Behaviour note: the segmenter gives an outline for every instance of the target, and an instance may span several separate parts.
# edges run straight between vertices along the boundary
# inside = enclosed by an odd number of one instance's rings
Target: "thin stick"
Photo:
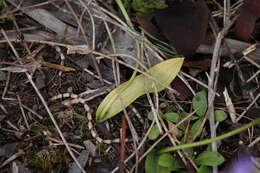
[[[260,93],[258,93],[258,94],[255,98],[248,106],[241,114],[236,120],[237,123],[247,112],[254,104],[259,98],[260,97]]]
[[[17,99],[19,104],[22,115],[27,129],[29,129],[29,124],[26,117],[24,110],[22,106],[21,100],[19,96],[20,95],[17,95]]]
[[[213,90],[214,84],[215,74],[216,70],[218,73],[219,69],[216,69],[217,65],[218,58],[219,56],[220,48],[223,37],[224,37],[222,32],[220,32],[217,37],[216,44],[215,42],[215,47],[213,53],[213,57],[211,65],[209,82],[208,87],[211,88],[213,89],[211,90],[209,92],[208,97],[209,107],[207,113],[209,116],[210,129],[211,133],[211,138],[215,138],[216,136],[216,131],[214,113],[214,108],[213,104],[215,95],[213,92],[210,92]],[[212,149],[213,151],[217,151],[217,147],[216,143],[212,143]]]

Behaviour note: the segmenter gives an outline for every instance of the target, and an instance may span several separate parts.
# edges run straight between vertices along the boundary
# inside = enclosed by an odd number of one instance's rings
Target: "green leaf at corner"
[[[195,163],[199,165],[210,166],[217,166],[223,163],[225,160],[223,156],[217,152],[208,151],[203,153],[195,159]]]
[[[148,136],[149,139],[151,140],[155,140],[160,134],[160,132],[157,125],[154,125],[151,130]]]
[[[214,113],[216,121],[221,122],[225,120],[226,120],[227,116],[227,114],[222,110],[215,110]]]
[[[112,117],[124,109],[139,97],[145,94],[150,93],[162,91],[167,86],[171,83],[176,76],[180,70],[183,63],[184,58],[173,58],[175,59],[170,59],[162,62],[150,68],[147,73],[152,77],[146,76],[148,75],[141,74],[132,80],[126,82],[120,85],[106,96],[106,98],[102,101],[97,110],[96,114],[96,118],[97,122],[102,122]],[[151,79],[151,77],[157,80],[160,82],[156,82],[155,80]]]
[[[194,110],[197,109],[199,109],[196,112],[197,115],[201,117],[203,117],[205,114],[207,110],[207,106],[208,106],[206,93],[205,91],[201,91],[197,93],[196,94],[193,98],[192,101],[192,106]]]

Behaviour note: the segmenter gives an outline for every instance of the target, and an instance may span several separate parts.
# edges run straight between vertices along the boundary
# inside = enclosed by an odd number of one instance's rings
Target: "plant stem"
[[[125,8],[121,0],[115,0],[121,11],[125,19],[127,24],[128,24],[131,30],[135,31],[135,29],[133,23],[132,23],[130,18],[129,17]],[[138,60],[141,60],[141,52],[139,44],[137,40],[134,42],[136,43],[137,57]],[[137,71],[134,71],[130,79],[130,81],[133,81],[134,78],[136,77]],[[135,68],[138,68],[139,66],[137,63]],[[129,82],[129,83],[130,84],[132,82]]]
[[[219,141],[232,136],[241,132],[255,125],[260,124],[260,118],[258,118],[253,121],[239,128],[222,135],[214,138],[200,141],[192,143],[186,144],[170,147],[161,150],[160,149],[158,153],[160,154],[177,150],[200,146],[210,144],[210,143]]]
[[[129,17],[125,8],[121,0],[115,0],[121,11],[126,21],[126,22],[133,31],[135,30],[130,18]]]

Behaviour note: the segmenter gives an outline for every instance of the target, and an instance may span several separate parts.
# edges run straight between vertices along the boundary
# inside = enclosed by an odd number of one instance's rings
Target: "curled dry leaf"
[[[244,0],[244,3],[239,10],[240,14],[236,22],[235,29],[235,35],[240,39],[245,41],[249,41],[252,33],[253,33],[255,25],[256,20],[260,17],[260,1],[258,0]]]
[[[175,48],[178,53],[183,55],[186,57],[192,57],[195,53],[196,49],[197,49],[204,39],[206,32],[208,24],[209,14],[209,10],[204,0],[198,0],[197,2],[193,3],[189,1],[185,1],[177,5],[170,7],[156,10],[155,16],[156,22],[158,26],[164,35],[169,41],[171,45]]]
[[[163,39],[162,35],[160,35],[159,30],[150,22],[152,21],[147,20],[143,17],[139,16],[136,16],[137,23],[140,25],[138,26],[140,26],[150,34],[156,38],[159,39]]]

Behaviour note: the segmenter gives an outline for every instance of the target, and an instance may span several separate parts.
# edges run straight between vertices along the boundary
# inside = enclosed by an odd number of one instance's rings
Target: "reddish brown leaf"
[[[158,30],[151,22],[147,20],[143,17],[139,16],[136,16],[137,23],[145,30],[150,34],[158,39],[163,39]]]
[[[183,66],[186,67],[198,68],[203,70],[207,70],[211,65],[211,59],[210,59],[206,58],[208,59],[204,59],[193,61],[185,60]]]
[[[51,68],[63,71],[67,72],[70,71],[75,71],[76,69],[69,67],[64,66],[57,64],[50,63],[48,62],[42,61],[41,64],[50,68]]]
[[[156,10],[155,17],[158,26],[164,35],[169,41],[171,45],[175,48],[178,53],[183,55],[186,57],[192,57],[195,53],[196,50],[203,40],[205,36],[208,24],[209,14],[209,10],[204,0],[198,0],[197,2],[193,3],[189,1],[184,2],[174,6]]]
[[[178,77],[177,78],[176,77],[172,83],[172,88],[176,90],[179,94],[180,95],[176,95],[177,98],[183,101],[189,99],[187,98],[191,98],[193,95],[189,88],[188,88],[182,80]]]
[[[240,11],[240,14],[237,20],[235,27],[235,35],[240,39],[245,41],[249,41],[254,29],[256,20],[260,17],[260,1],[258,0],[244,0],[244,4],[241,7],[239,11]]]

